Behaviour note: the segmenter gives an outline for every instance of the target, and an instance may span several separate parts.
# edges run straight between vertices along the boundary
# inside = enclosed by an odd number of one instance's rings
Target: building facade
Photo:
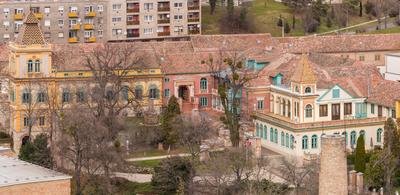
[[[34,12],[37,19],[39,20],[46,40],[51,43],[86,43],[133,40],[166,39],[184,38],[192,34],[200,34],[201,13],[200,8],[199,1],[193,0],[172,0],[158,1],[150,0],[146,1],[130,0],[96,0],[90,1],[70,0],[22,1],[8,1],[4,0],[0,2],[0,24],[3,26],[0,29],[0,40],[3,42],[13,41],[18,35],[24,18],[30,11]]]
[[[385,65],[382,72],[383,72],[385,79],[389,80],[396,81],[400,82],[400,53],[395,53],[393,54],[386,54],[385,57]]]

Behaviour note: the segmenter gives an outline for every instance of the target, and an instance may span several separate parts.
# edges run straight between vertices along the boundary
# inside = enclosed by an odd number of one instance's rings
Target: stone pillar
[[[355,192],[356,188],[357,180],[357,172],[354,170],[350,171],[349,172],[349,188],[350,192]]]
[[[348,193],[347,163],[345,148],[345,137],[341,135],[323,135],[321,138],[321,153],[320,162],[319,185],[319,195],[347,195]]]
[[[357,190],[357,194],[363,194],[364,190],[364,184],[363,177],[363,173],[359,172],[361,173],[357,173],[357,187],[356,185]]]

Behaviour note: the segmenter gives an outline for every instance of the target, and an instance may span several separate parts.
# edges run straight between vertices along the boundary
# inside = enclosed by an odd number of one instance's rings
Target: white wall
[[[396,81],[400,81],[400,55],[397,56],[393,55],[386,55],[385,58],[385,70],[386,72],[384,73],[385,77],[385,79],[390,80]]]

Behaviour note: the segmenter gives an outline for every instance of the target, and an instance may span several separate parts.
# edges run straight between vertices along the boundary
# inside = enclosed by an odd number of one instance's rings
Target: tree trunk
[[[359,5],[359,17],[362,17],[363,15],[363,5],[362,0],[360,0]]]
[[[293,13],[292,16],[292,28],[294,31],[295,27],[295,22],[296,24],[295,20],[296,18],[295,17],[295,13]]]

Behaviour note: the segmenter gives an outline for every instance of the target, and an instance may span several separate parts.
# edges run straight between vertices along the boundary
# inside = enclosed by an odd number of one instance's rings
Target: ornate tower
[[[308,59],[308,55],[307,54],[303,54],[299,64],[297,65],[294,73],[291,79],[291,88],[293,92],[295,92],[299,93],[303,95],[311,94],[315,94],[316,88],[316,77]]]

